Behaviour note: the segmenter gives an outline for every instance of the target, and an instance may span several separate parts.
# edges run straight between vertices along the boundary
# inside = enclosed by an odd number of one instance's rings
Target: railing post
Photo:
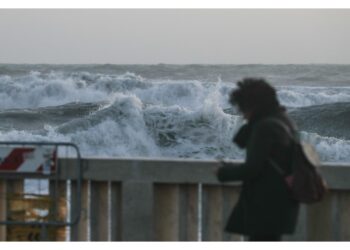
[[[6,195],[7,191],[6,184],[6,180],[0,180],[0,220],[2,221],[6,221],[7,219],[7,199]],[[5,225],[0,225],[0,241],[6,241],[6,231],[7,229]]]
[[[121,183],[112,182],[111,185],[111,231],[110,233],[111,237],[111,241],[121,241],[121,190]]]
[[[349,228],[350,222],[350,193],[347,191],[339,191],[338,194],[338,206],[337,208],[338,218],[337,222],[339,226],[338,228],[339,230],[339,234],[337,240],[346,241],[350,241],[350,226]]]
[[[180,219],[180,229],[179,227],[180,235],[180,241],[198,241],[198,210],[199,194],[198,196],[199,188],[199,184],[184,184],[180,186],[180,209],[179,213]]]
[[[91,241],[108,241],[108,202],[108,182],[101,182],[91,181],[91,195],[90,208],[91,214],[90,218],[91,222]]]
[[[334,219],[333,217],[334,213],[332,212],[334,196],[330,193],[328,193],[324,200],[316,204],[312,205],[308,205],[307,212],[307,241],[331,241],[333,238],[333,225]]]
[[[122,230],[121,235],[123,241],[151,241],[154,239],[153,224],[153,183],[148,182],[132,181],[126,181],[122,183],[122,214],[121,218],[122,222]]]
[[[70,237],[71,241],[87,241],[88,239],[88,193],[89,183],[88,181],[84,181],[82,182],[81,193],[81,211],[80,218],[79,222],[75,225],[71,227],[70,232]],[[77,199],[76,195],[77,183],[76,181],[72,181],[71,184],[71,201],[72,201],[70,210],[71,208],[70,214],[71,212],[71,218],[75,217],[77,212],[80,212],[77,209],[75,201]]]
[[[155,187],[155,213],[157,217],[155,219],[155,240],[160,241],[175,241],[179,240],[179,221],[180,223],[179,214],[179,202],[180,198],[179,193],[179,185],[175,184],[156,184]]]
[[[223,209],[222,190],[222,186],[215,186],[209,185],[211,186],[203,186],[203,198],[202,207],[203,215],[202,219],[203,223],[203,228],[202,241],[221,241],[223,238]]]

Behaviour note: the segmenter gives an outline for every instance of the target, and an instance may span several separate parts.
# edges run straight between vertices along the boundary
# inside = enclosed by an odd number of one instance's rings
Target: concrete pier
[[[217,167],[217,162],[196,160],[174,159],[85,159],[83,161],[83,180],[81,198],[81,217],[78,224],[70,229],[68,238],[62,240],[62,232],[56,240],[87,241],[165,241],[230,241],[241,240],[241,236],[228,234],[223,231],[226,220],[239,195],[240,183],[220,184],[214,175],[214,171]],[[309,206],[302,206],[296,234],[287,236],[283,240],[296,241],[350,241],[350,165],[326,165],[322,166],[321,171],[328,182],[330,191],[325,199],[320,203]],[[68,189],[75,190],[75,161],[71,159],[59,159],[60,172],[58,177],[62,187],[66,186],[67,181],[71,181]],[[23,183],[10,181],[3,177],[0,181],[0,191],[4,192],[16,185],[15,190],[23,189]],[[6,218],[6,199],[0,199],[0,219]],[[6,226],[0,226],[0,240],[6,240]],[[74,207],[62,211],[76,212]],[[76,197],[67,197],[68,200]]]

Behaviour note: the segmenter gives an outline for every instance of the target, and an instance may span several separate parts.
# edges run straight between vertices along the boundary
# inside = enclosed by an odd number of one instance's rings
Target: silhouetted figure
[[[247,235],[251,241],[280,241],[283,234],[291,234],[295,231],[299,207],[299,203],[292,199],[283,178],[269,162],[270,158],[288,173],[291,173],[291,151],[292,141],[289,135],[276,120],[280,120],[295,132],[296,129],[285,113],[285,109],[279,105],[275,89],[268,84],[264,79],[247,78],[237,83],[238,88],[233,90],[230,95],[230,104],[237,105],[247,122],[232,139],[239,147],[246,149],[246,158],[243,164],[236,166],[223,162],[217,173],[218,179],[222,181],[243,181],[242,188],[239,199],[228,220],[225,230],[232,233]]]

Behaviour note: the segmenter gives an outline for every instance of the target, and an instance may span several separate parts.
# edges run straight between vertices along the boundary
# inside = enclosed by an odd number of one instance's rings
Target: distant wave
[[[346,102],[350,102],[350,87],[317,87],[295,86],[289,86],[287,87],[281,87],[277,88],[278,94],[279,99],[282,104],[288,107],[301,107],[318,105],[330,103]]]
[[[0,75],[17,76],[24,76],[29,74],[33,71],[49,74],[51,72],[62,72],[68,75],[78,72],[88,72],[92,74],[111,75],[122,75],[128,72],[133,72],[137,75],[150,79],[171,80],[191,80],[196,79],[202,81],[217,81],[219,77],[223,81],[234,82],[248,76],[264,77],[274,84],[281,85],[327,86],[349,86],[350,72],[350,65],[313,65],[309,64],[305,65],[265,65],[261,64],[231,65],[205,65],[201,64],[183,65],[160,64],[154,65],[120,65],[106,64],[94,65],[95,64],[86,65],[22,65],[0,64]]]
[[[350,140],[350,102],[343,102],[341,103],[334,103],[318,105],[306,107],[302,107],[294,110],[289,113],[291,117],[295,120],[299,128],[305,131],[316,133],[323,136],[330,136],[342,139]]]
[[[43,129],[45,125],[50,125],[55,126],[69,121],[70,120],[89,115],[90,113],[98,110],[104,103],[69,103],[63,105],[48,107],[39,108],[35,109],[16,109],[0,110],[0,130],[8,130],[12,129],[19,130],[38,130]]]

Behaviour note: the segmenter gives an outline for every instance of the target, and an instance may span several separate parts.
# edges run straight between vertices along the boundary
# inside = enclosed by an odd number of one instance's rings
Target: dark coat
[[[279,111],[272,114],[256,118],[251,121],[240,129],[235,138],[236,143],[247,150],[245,163],[238,166],[232,166],[225,164],[225,166],[220,168],[218,172],[218,179],[221,181],[243,181],[242,188],[239,199],[235,207],[228,220],[225,230],[229,232],[247,235],[266,234],[289,234],[294,232],[296,226],[299,204],[291,198],[288,189],[281,176],[267,161],[271,158],[288,172],[290,172],[291,139],[287,132],[273,119],[279,119],[293,129],[293,126],[284,111]]]

